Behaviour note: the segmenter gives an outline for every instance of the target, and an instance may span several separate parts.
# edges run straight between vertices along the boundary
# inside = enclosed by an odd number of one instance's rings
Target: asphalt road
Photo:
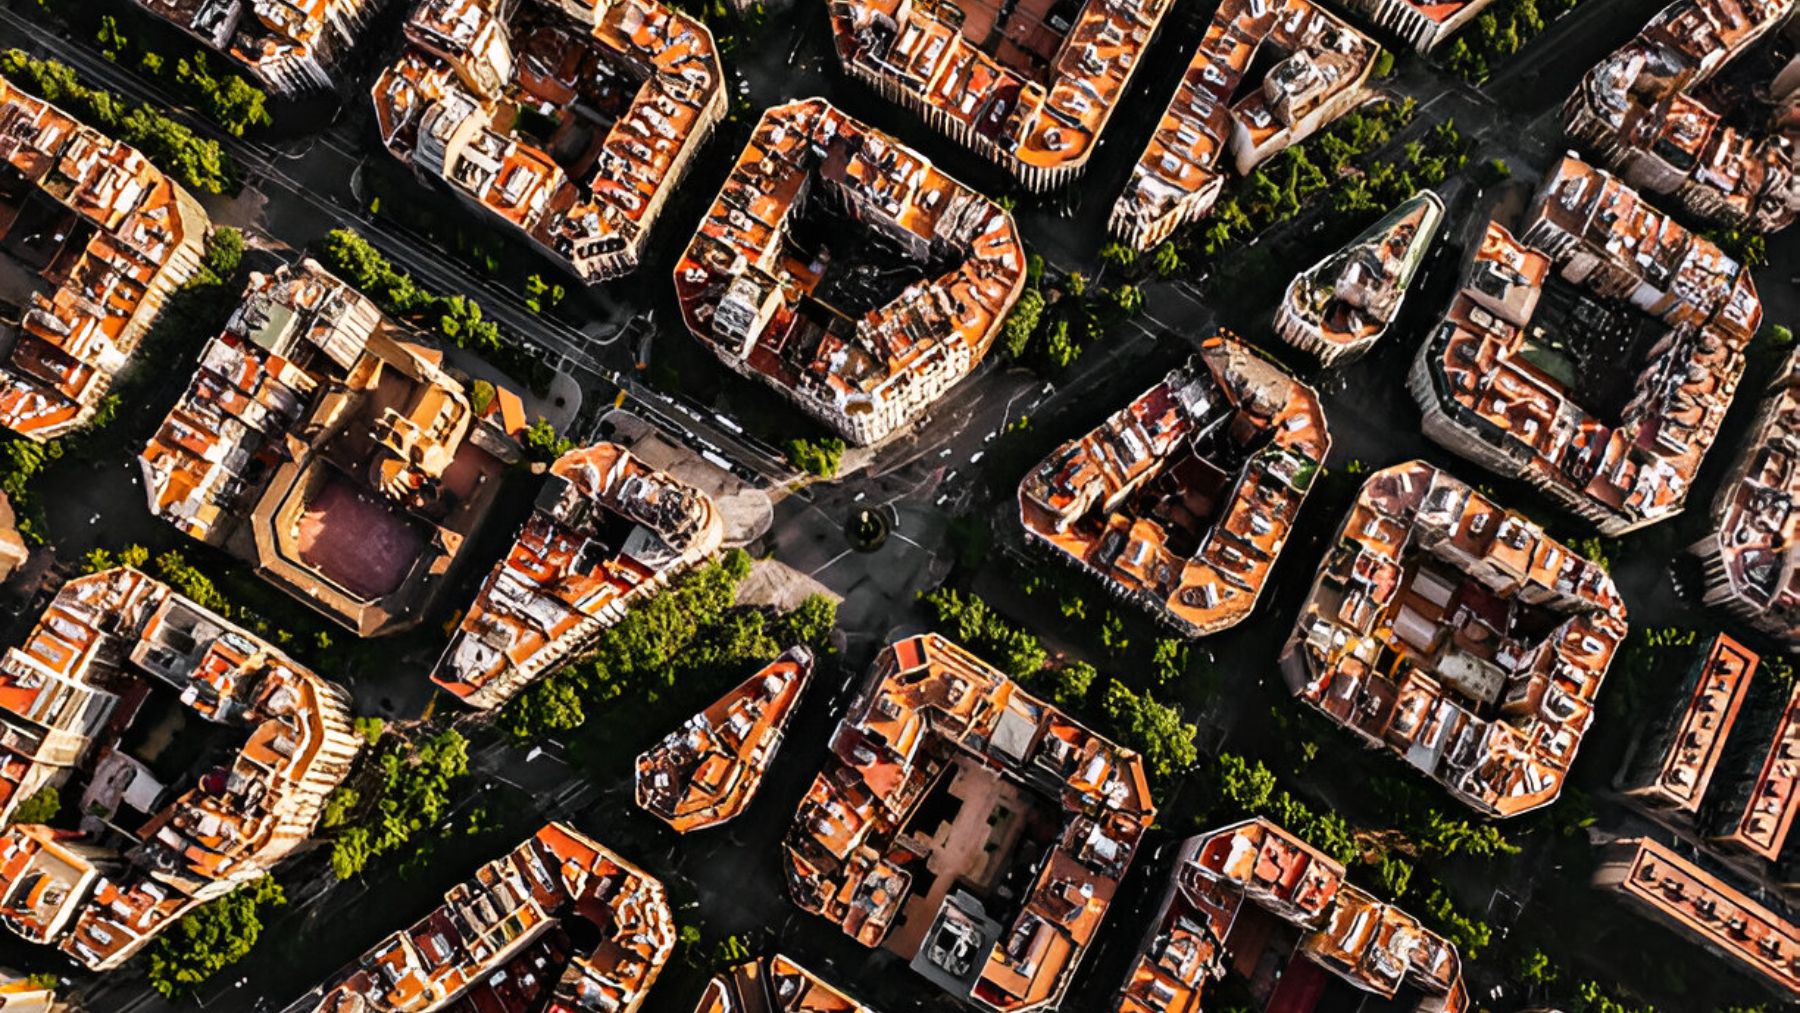
[[[555,744],[538,753],[496,746],[477,757],[478,783],[463,804],[503,804],[518,827],[549,816],[569,818],[667,878],[678,896],[705,904],[708,926],[794,950],[845,982],[880,981],[900,998],[888,1011],[953,1006],[897,968],[891,956],[867,953],[786,902],[774,866],[776,841],[818,761],[832,720],[878,645],[916,621],[913,596],[939,582],[951,564],[948,530],[957,517],[984,512],[1008,534],[1012,488],[1032,450],[1083,431],[1154,380],[1194,342],[1225,323],[1265,345],[1268,308],[1209,304],[1186,282],[1147,281],[1147,310],[1054,382],[991,362],[935,406],[924,425],[874,452],[856,474],[780,497],[770,531],[757,546],[842,594],[847,650],[835,678],[818,681],[752,815],[731,830],[679,842],[628,804],[628,777],[597,786],[565,763]],[[654,389],[632,372],[636,337],[651,328],[660,354],[692,354],[692,340],[647,321],[672,320],[663,284],[673,253],[723,176],[722,167],[700,169],[683,185],[682,218],[662,225],[656,258],[641,274],[582,294],[579,319],[533,314],[518,293],[367,210],[354,184],[366,159],[387,159],[355,109],[312,137],[274,144],[229,138],[195,115],[176,113],[194,130],[217,139],[245,170],[260,208],[231,205],[276,244],[301,249],[334,226],[352,226],[431,288],[478,295],[487,315],[581,382],[587,404],[601,410],[623,392],[630,407],[697,451],[715,451],[779,496],[792,477],[775,448],[686,396]],[[1387,87],[1421,102],[1417,131],[1450,117],[1488,153],[1518,151],[1542,159],[1561,141],[1548,104],[1515,100],[1579,73],[1642,20],[1637,0],[1590,0],[1477,90],[1407,58]],[[505,845],[485,840],[423,881],[295,890],[302,898],[277,923],[307,941],[309,956],[259,953],[207,993],[208,1008],[237,1010],[287,1001],[341,961],[424,910],[439,890]],[[1058,266],[1101,274],[1097,258],[1107,206],[1161,107],[1210,5],[1181,6],[1153,50],[1154,68],[1135,81],[1084,183],[1022,207],[1017,216],[1028,242]],[[1009,189],[996,171],[837,73],[823,33],[824,3],[805,0],[774,15],[763,44],[748,46],[731,61],[756,108],[801,95],[829,94],[853,114],[904,137],[951,173],[990,193]],[[1448,460],[1418,436],[1416,414],[1391,381],[1408,351],[1397,337],[1373,359],[1322,381],[1336,441],[1332,464],[1412,453]],[[67,39],[32,17],[0,7],[0,41],[53,55],[117,92],[167,108],[177,103],[157,83],[103,60],[89,41]],[[1136,941],[1154,876],[1147,861],[1135,872],[1096,964],[1112,967]],[[123,975],[85,993],[93,1009],[140,1013],[172,1008]],[[842,534],[849,515],[866,507],[890,517],[893,535],[875,553],[852,552]],[[1317,559],[1297,543],[1278,574],[1291,592]],[[658,990],[650,1009],[685,1011],[693,997],[677,986]],[[1266,237],[1302,236],[1316,221],[1309,212]],[[722,161],[742,136],[726,130],[711,143]],[[1030,435],[1014,439],[1003,431],[1023,417]],[[1452,264],[1433,268],[1439,285]]]

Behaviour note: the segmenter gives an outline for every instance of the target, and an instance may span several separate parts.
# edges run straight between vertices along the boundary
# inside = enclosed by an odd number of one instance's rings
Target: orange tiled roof
[[[1191,838],[1181,843],[1174,871],[1157,916],[1113,1006],[1114,1013],[1201,1013],[1206,985],[1241,956],[1230,951],[1240,910],[1247,904],[1301,930],[1297,952],[1364,991],[1392,1000],[1404,983],[1421,992],[1420,1010],[1457,1013],[1471,1008],[1456,947],[1403,911],[1349,882],[1343,866],[1268,819],[1256,818]]]
[[[354,964],[288,1008],[291,1013],[348,1013],[370,1010],[416,1013],[443,1008],[458,998],[467,998],[472,1009],[501,1008],[503,984],[514,1002],[569,1013],[631,1013],[639,1008],[674,948],[674,921],[661,882],[567,824],[552,822],[507,854],[480,867],[472,878],[447,891],[443,905],[373,946]],[[583,921],[595,948],[570,955],[561,968],[548,967],[532,948],[553,924],[572,920]]]
[[[811,651],[797,646],[788,650],[636,759],[636,803],[682,832],[717,826],[735,818],[747,808],[761,785],[762,776],[781,745],[787,722],[792,718],[812,673]]]
[[[716,552],[724,531],[717,510],[706,494],[644,464],[619,445],[601,443],[567,452],[551,466],[549,478],[509,554],[492,570],[432,673],[432,680],[474,707],[497,707],[550,666],[566,659],[619,619],[632,602],[658,592],[666,583]]]
[[[1563,106],[1568,132],[1592,144],[1634,186],[1678,197],[1696,215],[1764,231],[1786,227],[1800,207],[1800,181],[1795,178],[1791,146],[1781,130],[1749,137],[1693,96],[1697,87],[1780,25],[1795,11],[1795,0],[1677,0],[1654,16],[1637,36],[1591,69]]]
[[[1045,4],[1017,9],[988,0],[832,0],[828,10],[839,59],[850,73],[924,116],[928,123],[1007,169],[1032,189],[1047,189],[1082,172],[1169,5],[1169,0],[1085,0],[1069,22],[1039,20]],[[1004,10],[1005,24],[995,24]]]
[[[1547,805],[1559,795],[1582,738],[1593,722],[1596,693],[1627,629],[1624,604],[1606,572],[1551,538],[1522,515],[1502,508],[1446,473],[1417,460],[1377,472],[1365,482],[1337,534],[1282,655],[1283,674],[1295,695],[1337,723],[1438,781],[1461,801],[1493,817],[1512,816]]]
[[[45,724],[71,737],[65,756],[30,758],[44,765],[87,767],[103,732],[118,734],[116,704],[133,684],[153,680],[168,684],[207,721],[245,726],[248,741],[226,768],[208,775],[150,816],[122,856],[103,840],[13,825],[0,838],[0,920],[29,940],[53,945],[92,970],[119,965],[185,911],[259,877],[306,841],[321,814],[324,798],[346,776],[362,742],[351,729],[347,694],[262,641],[133,569],[119,567],[66,583],[23,648],[9,650],[0,664],[0,717],[10,749],[20,745],[20,728],[41,736]],[[117,808],[108,777],[95,774],[84,805]],[[53,881],[64,885],[50,897],[33,885]],[[106,767],[124,757],[109,750],[99,760]]]
[[[484,0],[421,0],[406,24],[409,49],[380,75],[370,90],[384,141],[390,152],[427,177],[438,178],[463,200],[504,221],[590,283],[633,270],[663,203],[726,108],[724,76],[712,34],[700,20],[653,0],[604,0],[574,20],[575,7],[539,0],[513,16],[517,35]],[[570,157],[585,122],[574,110],[602,107],[592,90],[632,90],[616,120]],[[521,114],[574,123],[541,140],[519,128]]]
[[[857,443],[870,443],[907,424],[982,360],[1024,284],[1025,257],[1009,212],[940,172],[917,152],[841,113],[822,99],[807,99],[767,110],[675,270],[676,292],[689,330],[734,369],[773,386]],[[823,189],[842,200],[865,227],[891,238],[921,262],[957,258],[946,274],[910,283],[894,300],[852,319],[820,302],[814,293],[819,277],[788,248],[790,219],[809,191]]]
[[[751,961],[728,969],[712,976],[693,1013],[875,1013],[786,956],[778,954],[765,960]]]
[[[1649,804],[1691,814],[1698,811],[1759,664],[1759,656],[1726,634],[1718,635],[1692,672],[1693,688],[1686,706],[1663,725],[1652,725],[1640,745],[1641,759],[1633,768],[1654,768],[1628,782],[1627,794],[1646,800]]]
[[[1444,214],[1444,203],[1434,192],[1425,189],[1404,201],[1359,235],[1355,240],[1295,277],[1286,290],[1276,315],[1274,327],[1288,343],[1317,355],[1326,366],[1364,355],[1386,332],[1398,314],[1410,284],[1435,239]]]
[[[1229,150],[1239,173],[1245,174],[1274,153],[1309,136],[1358,102],[1380,47],[1333,14],[1305,0],[1222,0],[1172,98],[1111,211],[1112,233],[1141,250],[1150,248],[1181,224],[1203,217],[1216,199],[1227,171],[1219,166]],[[1241,83],[1264,47],[1281,55],[1257,87],[1240,96]]]
[[[1063,827],[1006,934],[973,956],[975,971],[969,996],[978,1007],[999,1011],[1050,1009],[1060,1001],[1155,813],[1140,757],[1077,724],[1055,708],[1026,694],[1000,672],[940,635],[903,639],[886,648],[832,738],[832,757],[801,804],[784,845],[790,894],[802,908],[830,919],[867,947],[881,944],[911,889],[911,873],[886,858],[934,783],[956,757],[984,766],[1002,777],[1057,792]]]
[[[1549,176],[1528,214],[1522,242],[1495,222],[1471,253],[1462,283],[1442,322],[1420,351],[1409,385],[1427,416],[1426,431],[1433,439],[1502,473],[1527,480],[1607,533],[1618,534],[1677,514],[1726,414],[1745,365],[1744,350],[1760,325],[1763,314],[1750,273],[1714,246],[1648,205],[1615,177],[1569,157]],[[1541,288],[1552,264],[1598,297],[1624,300],[1669,328],[1635,378],[1630,400],[1611,425],[1575,401],[1565,382],[1535,363],[1533,321]]]
[[[1771,383],[1753,428],[1714,500],[1712,518],[1714,530],[1692,548],[1705,562],[1708,587],[1704,601],[1711,606],[1721,606],[1784,643],[1800,643],[1800,515],[1795,503],[1800,497],[1800,353],[1792,353]]]
[[[1021,519],[1027,533],[1101,579],[1110,590],[1141,605],[1188,636],[1203,636],[1235,625],[1249,617],[1331,444],[1325,418],[1315,392],[1224,331],[1203,343],[1199,355],[1089,434],[1061,446],[1022,479],[1018,494]],[[1216,477],[1216,486],[1194,501],[1200,473]]]
[[[167,294],[196,272],[208,221],[197,202],[135,149],[81,124],[45,101],[0,81],[0,169],[20,184],[16,198],[0,203],[0,235],[13,226],[28,192],[46,198],[65,217],[38,223],[52,242],[43,235],[14,237],[19,246],[42,262],[20,265],[44,282],[6,327],[16,333],[0,369],[0,424],[25,437],[43,441],[69,432],[87,420],[161,308]]]
[[[1800,933],[1794,925],[1664,845],[1647,838],[1616,841],[1603,850],[1593,884],[1623,895],[1637,908],[1768,983],[1790,998],[1800,998]]]

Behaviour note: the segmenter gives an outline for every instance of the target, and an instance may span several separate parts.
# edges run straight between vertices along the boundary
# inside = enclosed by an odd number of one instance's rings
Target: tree
[[[1128,316],[1137,314],[1144,308],[1145,298],[1143,291],[1137,285],[1129,283],[1122,283],[1112,289],[1110,294],[1114,304],[1120,312]]]
[[[156,938],[151,951],[148,975],[151,986],[168,999],[187,994],[221,970],[241,959],[256,945],[263,929],[263,909],[283,906],[287,901],[281,888],[272,877],[267,875],[189,913]]]
[[[102,49],[104,57],[110,62],[116,62],[128,47],[128,40],[119,29],[116,18],[111,15],[103,15],[100,20],[100,26],[96,37]]]
[[[36,792],[19,803],[13,811],[10,822],[17,824],[43,824],[51,822],[59,814],[61,807],[60,793],[54,785],[45,785]]]
[[[815,593],[809,595],[791,612],[780,619],[778,638],[785,644],[803,644],[815,647],[821,647],[826,644],[836,624],[838,604],[836,599],[824,594]]]
[[[321,818],[321,827],[328,829],[339,826],[347,822],[352,812],[358,805],[361,797],[354,789],[340,785],[331,792],[327,797]]]
[[[1003,324],[1002,346],[1009,358],[1016,360],[1022,358],[1029,346],[1030,340],[1038,327],[1045,304],[1044,296],[1036,287],[1024,289]]]
[[[558,435],[549,421],[541,416],[523,433],[523,444],[528,457],[543,463],[550,463],[574,449],[573,441]]]
[[[1099,252],[1099,256],[1105,262],[1123,268],[1128,268],[1135,263],[1138,255],[1136,249],[1114,240],[1104,245]]]
[[[1196,731],[1193,725],[1182,721],[1178,709],[1157,702],[1148,691],[1138,695],[1116,679],[1109,681],[1101,705],[1115,733],[1122,741],[1142,754],[1149,774],[1159,779],[1166,780],[1191,767],[1198,757],[1194,739]]]
[[[492,406],[496,395],[496,389],[491,382],[480,379],[473,381],[469,389],[469,397],[471,409],[478,415],[485,415]]]
[[[1098,673],[1094,666],[1082,660],[1070,660],[1056,669],[1056,680],[1053,697],[1058,707],[1071,708],[1084,702]]]
[[[1375,59],[1371,73],[1373,77],[1385,78],[1393,72],[1395,61],[1394,53],[1384,47],[1378,53]]]
[[[1189,654],[1188,648],[1182,641],[1171,638],[1160,638],[1154,642],[1152,653],[1152,664],[1155,676],[1159,684],[1166,685],[1182,676],[1186,670]]]
[[[1532,987],[1547,986],[1555,983],[1560,976],[1560,970],[1543,950],[1535,948],[1530,952],[1520,957],[1514,975],[1523,983]]]
[[[837,475],[847,446],[842,439],[834,436],[828,436],[815,439],[797,437],[788,439],[784,449],[789,462],[795,468],[819,478],[829,479]]]
[[[1182,260],[1179,252],[1172,242],[1164,241],[1155,248],[1152,255],[1154,269],[1160,277],[1166,278],[1172,276],[1180,271],[1182,267]]]

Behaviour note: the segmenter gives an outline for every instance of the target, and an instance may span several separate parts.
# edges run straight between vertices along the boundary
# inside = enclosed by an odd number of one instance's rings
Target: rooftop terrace
[[[485,709],[499,706],[552,666],[567,660],[620,618],[634,601],[658,593],[667,583],[711,556],[720,546],[724,527],[714,504],[704,493],[642,463],[620,446],[604,442],[565,453],[552,466],[534,507],[507,556],[493,568],[432,672],[432,680],[471,706]]]
[[[1089,434],[1061,446],[1022,479],[1017,497],[1026,534],[1099,578],[1114,593],[1145,608],[1187,636],[1204,636],[1240,623],[1251,615],[1331,443],[1317,394],[1227,332],[1204,341],[1199,354]]]
[[[504,387],[477,413],[461,380],[446,371],[441,353],[420,335],[382,315],[371,301],[309,259],[267,275],[253,273],[242,302],[222,333],[202,350],[194,379],[139,457],[151,510],[193,538],[234,551],[275,584],[363,637],[396,632],[425,620],[465,544],[490,512],[505,464],[519,459],[518,435],[526,426],[522,402]]]
[[[822,99],[805,99],[767,110],[675,270],[676,293],[689,331],[734,370],[773,387],[854,443],[871,444],[911,423],[982,360],[1024,285],[1025,257],[1011,216],[995,203],[939,172],[919,153],[841,113]],[[849,243],[875,235],[917,271],[893,298],[870,308],[832,305],[831,263]],[[798,229],[819,204],[841,219],[836,230]]]
[[[1170,4],[1164,0],[830,0],[831,25],[838,55],[848,73],[922,116],[932,126],[999,165],[1033,190],[1044,190],[1080,175]]]
[[[1567,100],[1563,111],[1568,133],[1589,144],[1633,186],[1677,199],[1692,213],[1733,226],[1769,231],[1786,227],[1800,208],[1800,179],[1795,176],[1791,137],[1775,123],[1756,136],[1730,123],[1727,112],[1709,106],[1698,90],[1716,73],[1782,25],[1796,10],[1795,0],[1677,0],[1651,18],[1639,34],[1594,67]]]
[[[69,433],[91,418],[118,371],[125,366],[167,297],[198,270],[209,219],[192,197],[133,148],[82,125],[56,107],[0,81],[0,426],[39,442]]]
[[[636,803],[683,833],[720,825],[740,816],[756,796],[764,773],[781,746],[786,726],[793,716],[812,673],[812,653],[804,647],[792,647],[636,759]]]
[[[1594,698],[1627,630],[1625,605],[1605,571],[1551,538],[1522,515],[1502,508],[1445,472],[1416,461],[1377,471],[1365,483],[1337,533],[1281,657],[1282,672],[1292,692],[1331,720],[1442,784],[1459,800],[1490,817],[1510,817],[1548,805],[1560,794],[1581,741],[1594,719]]]
[[[423,178],[440,182],[463,202],[555,258],[571,273],[590,284],[635,270],[660,211],[727,107],[723,70],[712,35],[702,21],[653,0],[604,0],[592,6],[535,0],[513,5],[507,18],[483,0],[421,0],[406,24],[407,51],[371,87],[377,120],[386,147]]]
[[[905,939],[901,954],[935,981],[984,1010],[1021,1011],[1055,1008],[1062,1000],[1155,813],[1141,759],[1025,693],[992,667],[939,635],[901,639],[886,648],[831,739],[832,756],[802,802],[783,847],[790,894],[801,908],[832,920],[866,947]],[[942,808],[977,793],[989,803],[971,807],[975,822],[994,819],[993,800],[1013,799],[1000,821],[1018,828],[975,828],[982,837],[997,831],[1012,837],[1021,874],[984,900],[959,887],[972,878],[994,882],[1004,871],[987,867],[993,854],[979,845],[965,854],[955,815],[944,828]],[[1051,801],[1036,816],[1028,793]],[[1026,841],[1049,841],[1040,859]],[[943,934],[950,916],[956,916],[962,931]],[[928,871],[938,874],[931,882],[914,883]],[[915,885],[927,890],[915,904]],[[938,807],[939,821],[924,813]]]
[[[1269,820],[1258,817],[1182,841],[1161,907],[1112,1008],[1115,1013],[1202,1013],[1208,983],[1234,969],[1254,968],[1271,956],[1279,960],[1286,937],[1269,929],[1267,916],[1300,930],[1279,988],[1310,978],[1307,965],[1328,971],[1359,991],[1390,1000],[1410,990],[1421,1013],[1460,1013],[1471,1008],[1456,947],[1403,911],[1349,882],[1344,867]],[[1268,1009],[1290,1008],[1272,998]]]
[[[286,1008],[285,1013],[423,1013],[452,1007],[474,1011],[555,1010],[570,1013],[631,1013],[639,1009],[675,946],[675,925],[661,883],[574,828],[553,821],[507,854],[480,867],[472,878],[446,892],[444,904],[373,946],[353,965]]]
[[[1526,215],[1521,239],[1495,221],[1468,254],[1462,282],[1441,323],[1419,350],[1407,384],[1425,414],[1425,432],[1435,441],[1502,474],[1528,481],[1560,504],[1613,536],[1672,517],[1681,509],[1734,396],[1745,365],[1744,350],[1762,322],[1762,310],[1751,275],[1714,245],[1653,208],[1615,177],[1568,156],[1547,178]],[[1609,396],[1595,388],[1594,381],[1610,377],[1622,381]],[[1562,281],[1549,285],[1553,265]]]
[[[41,784],[65,784],[74,776],[93,775],[80,803],[87,816],[81,833],[14,824],[0,834],[0,923],[29,941],[53,946],[93,971],[121,964],[186,911],[260,877],[308,839],[323,810],[324,799],[345,777],[363,741],[351,729],[348,693],[293,662],[277,649],[135,570],[120,567],[65,583],[26,643],[0,657],[0,742],[4,749],[6,811]],[[227,764],[162,784],[147,767],[112,749],[151,682],[166,686],[204,720],[242,729],[246,736]]]

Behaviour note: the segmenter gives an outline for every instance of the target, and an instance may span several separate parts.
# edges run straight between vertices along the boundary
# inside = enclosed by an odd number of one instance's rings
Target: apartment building
[[[681,833],[718,826],[739,817],[754,799],[766,770],[780,749],[788,722],[792,719],[813,671],[813,655],[805,646],[794,646],[636,758],[635,797],[637,804]]]
[[[1646,806],[1691,820],[1699,810],[1749,691],[1760,660],[1756,654],[1726,634],[1719,634],[1693,664],[1689,665],[1679,687],[1687,704],[1655,718],[1641,731],[1631,763],[1621,779],[1625,794]]]
[[[292,98],[311,91],[332,89],[337,64],[348,54],[381,6],[381,0],[252,0],[247,4],[242,0],[134,0],[142,9],[167,21],[206,46],[229,57],[269,93]]]
[[[710,980],[693,1013],[877,1013],[783,954],[778,954],[763,960],[748,961],[715,974]]]
[[[1029,539],[1100,580],[1107,589],[1188,637],[1205,636],[1231,627],[1250,617],[1330,447],[1329,430],[1316,392],[1226,331],[1203,342],[1199,354],[1093,431],[1060,446],[1021,480],[1018,495],[1021,522]]]
[[[25,438],[43,442],[72,432],[93,418],[118,371],[124,368],[170,294],[199,270],[210,220],[193,197],[133,148],[80,123],[55,106],[0,81],[0,257],[5,257],[9,283],[0,290],[0,425]]]
[[[791,102],[766,111],[675,270],[676,291],[685,323],[693,335],[734,371],[768,385],[853,444],[869,445],[909,426],[981,362],[1025,285],[1025,254],[1010,214],[994,202],[936,170],[924,156],[816,98]],[[833,269],[833,255],[853,258],[872,235],[898,254],[880,265],[879,276],[891,284],[860,283],[856,275]]]
[[[191,537],[226,550],[254,565],[260,576],[359,636],[379,636],[414,627],[427,618],[461,559],[461,550],[492,510],[506,465],[518,461],[526,417],[519,396],[499,386],[478,410],[461,374],[453,375],[441,351],[419,333],[384,316],[373,302],[308,258],[268,274],[252,274],[241,304],[220,334],[202,350],[193,380],[138,458],[151,511]]]
[[[1745,365],[1744,351],[1762,322],[1762,310],[1751,274],[1712,243],[1652,207],[1616,177],[1568,156],[1550,173],[1526,212],[1518,236],[1496,221],[1469,251],[1461,284],[1442,321],[1421,346],[1408,376],[1408,387],[1424,413],[1423,429],[1433,441],[1502,475],[1528,482],[1566,509],[1614,536],[1675,516],[1683,509],[1688,492],[1730,406]]]
[[[420,0],[405,25],[406,52],[379,76],[370,90],[384,146],[422,179],[440,185],[487,222],[534,246],[587,285],[625,274],[637,268],[660,212],[729,105],[722,67],[713,37],[703,21],[653,0],[611,0],[587,5],[569,0],[536,0],[510,5],[472,0]]]
[[[552,822],[508,853],[480,867],[472,878],[447,890],[444,903],[407,928],[386,937],[327,982],[283,1009],[285,1013],[356,1013],[373,1009],[429,1013],[440,1010],[514,1011],[551,1009],[573,1013],[632,1013],[639,1009],[675,947],[674,918],[661,882],[564,822]]]
[[[1336,16],[1306,0],[1221,0],[1179,85],[1110,213],[1109,228],[1114,237],[1140,251],[1151,249],[1184,224],[1199,220],[1210,211],[1232,169],[1242,176],[1282,150],[1305,139],[1370,96],[1365,86],[1380,47]],[[1221,167],[1229,153],[1231,168]]]
[[[1492,5],[1495,0],[1342,0],[1344,8],[1367,19],[1378,28],[1391,32],[1420,52],[1429,52],[1471,23],[1484,10]]]
[[[83,780],[78,809],[106,831],[76,832],[15,823],[0,831],[0,923],[27,941],[53,947],[92,971],[115,969],[191,909],[261,877],[309,839],[329,795],[348,774],[364,740],[351,727],[349,694],[289,659],[280,650],[133,569],[119,567],[65,583],[23,646],[8,649],[0,662],[0,740],[6,813],[40,786]],[[125,741],[126,730],[147,713],[189,713],[243,744],[224,768],[190,772],[167,784],[150,766],[152,745]],[[208,735],[203,724],[182,734]]]
[[[803,909],[833,922],[866,947],[884,946],[944,990],[980,1009],[1007,1012],[1057,1009],[1156,813],[1140,757],[1081,726],[1053,706],[1026,694],[1002,673],[944,637],[930,634],[900,640],[885,648],[831,739],[831,757],[801,803],[783,846],[790,897]],[[1022,834],[1027,822],[1056,826],[1054,841],[1035,859],[1030,885],[998,889],[1013,856],[1037,855],[1041,843]]]
[[[1112,1008],[1113,1013],[1201,1013],[1210,981],[1274,962],[1281,968],[1266,1009],[1308,1009],[1321,1002],[1335,977],[1355,991],[1391,1001],[1408,991],[1416,996],[1418,1013],[1461,1013],[1474,1007],[1462,978],[1461,958],[1454,944],[1422,925],[1418,919],[1350,882],[1345,867],[1272,821],[1259,817],[1182,840],[1162,901]],[[1289,926],[1292,931],[1269,931],[1269,919]]]
[[[1708,106],[1718,95],[1700,90],[1717,72],[1777,30],[1796,10],[1795,0],[1677,0],[1654,16],[1637,36],[1592,68],[1564,103],[1563,116],[1568,133],[1588,145],[1633,187],[1677,199],[1689,213],[1729,226],[1767,232],[1787,227],[1800,207],[1800,177],[1796,176],[1791,139],[1778,122],[1756,123],[1761,133],[1751,132],[1734,110]],[[1787,102],[1791,93],[1771,96]]]
[[[1170,5],[1170,0],[1086,0],[1078,5],[1037,0],[1014,4],[989,0],[830,0],[832,38],[846,73],[921,117],[928,125],[1005,169],[1028,188],[1040,192],[1069,182],[1081,174]]]
[[[1794,508],[1800,493],[1800,353],[1793,353],[1770,381],[1756,419],[1743,446],[1715,496],[1712,511],[1712,531],[1689,548],[1702,562],[1706,579],[1705,605],[1725,610],[1756,629],[1787,644],[1800,644],[1800,577],[1796,576],[1797,549],[1800,545],[1800,511]]]
[[[1748,975],[1763,982],[1790,1001],[1800,1000],[1800,932],[1795,925],[1673,850],[1648,837],[1614,841],[1602,850],[1592,884],[1616,895],[1632,910],[1680,935]]]
[[[1408,289],[1435,240],[1445,212],[1442,200],[1432,191],[1422,191],[1397,206],[1344,247],[1295,277],[1288,287],[1276,311],[1272,327],[1289,344],[1315,356],[1328,368],[1360,359],[1381,340],[1399,314]]]
[[[704,493],[648,466],[617,445],[605,442],[567,452],[553,464],[529,516],[507,556],[490,572],[431,674],[431,680],[472,707],[489,710],[504,703],[549,669],[570,659],[621,618],[632,603],[660,592],[672,580],[710,558],[720,547],[724,529],[715,505]]]
[[[1559,795],[1583,737],[1594,722],[1594,699],[1627,630],[1625,605],[1605,570],[1546,535],[1540,527],[1437,468],[1416,460],[1376,472],[1366,481],[1338,530],[1279,661],[1293,694],[1335,723],[1444,786],[1458,800],[1488,817],[1507,818],[1548,805]]]

